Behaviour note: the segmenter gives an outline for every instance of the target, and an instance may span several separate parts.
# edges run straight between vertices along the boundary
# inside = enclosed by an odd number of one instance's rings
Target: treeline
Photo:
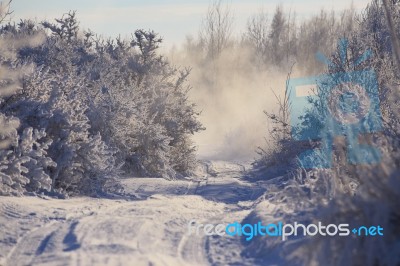
[[[306,19],[299,19],[295,11],[285,9],[283,5],[278,5],[275,10],[267,10],[263,9],[248,18],[246,27],[242,34],[237,35],[234,26],[235,19],[233,11],[230,5],[221,0],[215,0],[209,7],[201,26],[198,36],[188,36],[186,43],[187,53],[196,53],[195,57],[204,61],[218,60],[219,56],[225,52],[231,53],[234,48],[238,54],[243,54],[243,50],[251,54],[247,55],[255,67],[264,69],[275,68],[286,71],[295,61],[303,74],[320,73],[321,64],[315,58],[315,53],[320,52],[329,55],[335,50],[338,37],[344,37],[356,27],[359,16],[356,11],[349,3],[349,9],[339,12],[322,10],[318,13]]]
[[[92,31],[82,32],[74,11],[53,22],[36,23],[30,20],[22,20],[19,24],[7,23],[3,18],[0,30],[1,99],[0,104],[1,121],[0,134],[2,148],[0,152],[0,195],[20,195],[26,192],[48,192],[66,194],[94,194],[112,189],[119,189],[117,178],[122,172],[140,175],[156,176],[172,179],[190,173],[196,163],[194,146],[190,139],[191,135],[203,129],[197,119],[198,113],[186,94],[190,88],[186,80],[190,70],[176,68],[156,51],[162,41],[155,32],[139,30],[135,31],[130,40],[100,38]],[[9,9],[5,8],[3,16],[5,18]]]

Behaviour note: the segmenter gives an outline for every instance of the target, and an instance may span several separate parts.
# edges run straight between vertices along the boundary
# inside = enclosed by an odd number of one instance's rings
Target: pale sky
[[[152,29],[161,35],[168,46],[182,42],[187,34],[196,34],[209,4],[211,0],[150,0],[146,1],[132,0],[66,0],[62,1],[54,0],[13,0],[12,7],[14,11],[13,18],[16,22],[21,18],[31,18],[40,21],[44,19],[52,20],[71,10],[76,10],[81,28],[85,29],[89,28],[95,32],[104,36],[117,37],[120,33],[123,38],[129,36],[137,29]],[[295,10],[298,17],[303,18],[316,13],[321,9],[340,11],[350,6],[351,1],[347,0],[228,0],[235,17],[235,28],[238,33],[244,29],[248,17],[263,8],[272,17],[276,5],[282,4],[286,11]],[[353,4],[356,9],[360,10],[368,4],[369,0],[354,0]]]

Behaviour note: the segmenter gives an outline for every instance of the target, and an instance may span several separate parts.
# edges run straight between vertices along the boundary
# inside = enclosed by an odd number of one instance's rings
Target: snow
[[[126,197],[111,199],[83,197],[76,197],[64,200],[44,197],[0,197],[1,214],[0,219],[0,265],[184,265],[231,264],[252,265],[252,261],[241,257],[240,251],[244,249],[239,238],[231,237],[217,237],[189,234],[188,223],[192,220],[202,223],[226,223],[243,220],[250,212],[255,200],[262,195],[265,189],[257,183],[252,184],[239,178],[243,173],[245,166],[234,163],[222,162],[206,162],[204,168],[209,170],[200,179],[169,181],[158,178],[125,178],[122,182],[126,192]]]

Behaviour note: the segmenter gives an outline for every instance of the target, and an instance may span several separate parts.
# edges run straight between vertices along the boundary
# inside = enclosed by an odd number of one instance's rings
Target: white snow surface
[[[206,162],[203,167],[208,170],[200,177],[186,180],[172,181],[156,178],[127,178],[123,180],[127,196],[112,199],[81,197],[66,199],[58,199],[43,197],[0,197],[0,265],[176,265],[251,265],[255,262],[240,255],[244,248],[239,237],[220,237],[189,234],[188,225],[191,220],[203,223],[229,223],[243,220],[252,210],[255,200],[262,195],[265,189],[257,183],[249,183],[240,178],[246,166],[233,162]]]

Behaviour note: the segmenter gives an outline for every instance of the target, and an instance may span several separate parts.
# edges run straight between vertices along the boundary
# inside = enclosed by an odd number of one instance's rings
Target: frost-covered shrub
[[[102,140],[100,134],[89,134],[90,123],[85,113],[87,108],[84,96],[84,83],[81,78],[76,76],[72,67],[61,72],[53,72],[50,67],[32,65],[30,74],[25,71],[20,74],[20,88],[13,94],[4,99],[1,109],[7,115],[18,118],[19,128],[15,143],[3,151],[3,173],[7,174],[11,171],[13,175],[8,174],[9,179],[3,176],[2,183],[12,188],[20,184],[18,188],[13,190],[18,194],[28,191],[38,192],[43,191],[56,191],[67,194],[93,194],[98,192],[110,181],[117,183],[114,178],[117,173],[113,156],[115,152],[110,149]],[[28,21],[23,21],[18,26],[8,25],[1,28],[3,39],[12,41],[42,34],[43,30],[39,29],[36,25]],[[13,52],[19,54],[20,59],[16,56],[8,60],[15,65],[25,65],[31,62],[30,57],[35,49],[40,49],[41,46],[32,46],[30,42],[25,42]],[[14,68],[12,73],[16,73],[20,69]]]
[[[333,167],[327,171],[318,170],[310,171],[297,169],[291,179],[288,175],[288,182],[283,184],[281,190],[266,192],[266,198],[274,202],[283,203],[291,211],[275,213],[286,221],[303,221],[307,223],[320,221],[324,224],[334,224],[347,223],[352,227],[378,225],[384,228],[384,237],[317,237],[305,237],[280,245],[281,255],[293,262],[310,265],[396,265],[400,264],[399,247],[400,234],[398,228],[400,213],[397,205],[400,194],[400,154],[399,150],[400,128],[399,120],[400,116],[398,105],[400,98],[398,87],[399,81],[398,71],[399,67],[393,57],[393,49],[383,7],[381,1],[372,1],[365,11],[360,19],[357,31],[349,32],[349,49],[345,55],[341,55],[339,51],[331,57],[332,64],[328,73],[349,72],[369,68],[373,68],[377,74],[379,86],[380,109],[383,119],[383,131],[370,134],[369,143],[375,147],[379,148],[381,155],[379,163],[359,165],[351,165],[347,163],[345,150],[340,151],[340,144],[345,147],[344,143],[336,142],[334,148]],[[392,14],[395,27],[394,31],[398,33],[400,28],[400,4],[396,1],[392,1],[390,10]],[[367,48],[372,50],[373,56],[362,64],[349,64],[358,59]],[[346,56],[346,64],[338,64],[343,56]],[[269,249],[270,245],[264,243],[264,248]],[[318,118],[318,112],[311,114]]]
[[[23,163],[23,166],[29,170],[25,174],[29,181],[26,187],[27,191],[48,191],[51,189],[52,181],[49,174],[52,169],[56,168],[57,164],[47,155],[47,151],[52,142],[52,139],[46,139],[46,134],[44,129],[40,130],[29,128],[25,128],[22,133],[18,146],[14,150],[14,154],[19,157],[24,157],[27,161]]]
[[[305,169],[288,166],[286,150],[279,146],[274,151],[266,150],[256,165],[273,169],[271,162],[281,162],[279,167],[287,169],[283,176],[278,178],[276,187],[269,187],[264,197],[265,201],[247,218],[254,222],[271,218],[270,212],[263,217],[261,207],[276,204],[277,208],[272,211],[274,219],[290,222],[316,223],[320,221],[324,224],[335,224],[346,223],[352,227],[378,225],[384,227],[384,237],[356,237],[351,235],[347,237],[299,237],[284,243],[264,238],[256,239],[246,249],[245,253],[251,256],[260,257],[268,256],[275,251],[283,262],[303,265],[399,265],[400,234],[398,228],[400,213],[397,205],[400,191],[400,150],[400,114],[399,67],[394,59],[391,36],[381,1],[374,0],[367,8],[357,22],[345,33],[348,40],[348,49],[346,54],[342,54],[340,49],[330,57],[331,64],[327,74],[358,71],[372,68],[377,74],[379,89],[380,109],[383,127],[382,131],[371,134],[365,138],[368,144],[378,148],[381,154],[380,162],[368,165],[362,164],[357,165],[349,164],[346,157],[346,148],[345,137],[335,139],[333,147],[333,160],[331,169]],[[400,2],[391,0],[389,12],[393,19],[396,34],[400,33]],[[324,116],[317,109],[310,111],[304,125],[316,125]],[[283,129],[282,115],[268,116],[274,123],[275,133]],[[359,64],[355,63],[368,48],[372,51],[372,57]],[[302,150],[293,145],[289,148],[293,153],[293,158]],[[327,110],[329,106],[320,106],[321,102],[314,102],[323,110]],[[320,88],[319,93],[324,93],[324,87]],[[284,137],[278,137],[278,142],[284,139]]]
[[[9,148],[0,151],[1,160],[0,165],[0,174],[2,178],[2,189],[0,189],[0,194],[7,195],[13,194],[16,195],[20,195],[27,191],[37,192],[50,191],[52,182],[49,172],[56,167],[56,163],[52,159],[47,156],[47,151],[48,147],[51,143],[51,140],[43,140],[46,136],[44,130],[38,131],[31,128],[25,128],[20,137],[15,133],[16,141],[10,144]]]
[[[194,168],[194,148],[189,139],[191,135],[203,128],[197,120],[198,114],[195,110],[195,106],[189,102],[187,94],[190,87],[185,82],[190,71],[180,71],[169,64],[167,60],[157,54],[161,39],[154,33],[141,30],[136,31],[131,40],[127,41],[119,39],[105,41],[94,36],[91,32],[87,32],[84,39],[80,39],[74,34],[67,38],[58,34],[65,27],[62,19],[56,24],[43,23],[44,27],[48,28],[53,32],[53,36],[48,41],[32,58],[39,64],[50,65],[53,71],[64,71],[73,65],[77,65],[76,69],[71,68],[77,75],[83,79],[86,85],[82,93],[88,108],[86,112],[91,126],[90,130],[92,134],[100,133],[108,145],[116,148],[116,158],[119,163],[123,163],[125,171],[155,176],[162,176],[168,178],[173,178],[178,174],[185,174]],[[70,20],[75,18],[73,12],[64,18]],[[177,156],[177,149],[189,156]],[[61,47],[66,49],[58,49],[54,53],[54,47]],[[59,66],[55,62],[62,62]]]
[[[24,89],[16,94],[5,110],[13,115],[18,116],[21,122],[21,127],[35,127],[47,133],[46,138],[53,143],[47,147],[48,154],[57,165],[51,173],[52,185],[52,190],[69,194],[79,193],[84,194],[93,194],[99,191],[104,184],[114,178],[117,173],[117,168],[113,156],[115,152],[106,145],[99,134],[93,135],[89,132],[90,127],[89,120],[85,113],[87,108],[80,93],[84,84],[81,79],[72,73],[68,75],[53,75],[46,71],[38,69],[36,73],[25,80]]]
[[[400,261],[399,250],[400,246],[399,242],[400,234],[398,228],[400,214],[397,202],[400,195],[400,174],[399,170],[400,160],[399,144],[400,134],[400,113],[397,105],[400,100],[398,85],[399,81],[398,72],[399,67],[394,61],[392,45],[383,7],[381,1],[373,1],[365,11],[360,23],[360,30],[354,33],[350,41],[350,47],[355,56],[362,49],[368,48],[373,50],[373,57],[365,64],[377,71],[379,87],[379,95],[384,126],[383,131],[373,137],[375,147],[379,147],[381,154],[381,163],[367,166],[348,168],[347,172],[342,172],[341,175],[359,181],[353,197],[341,192],[327,206],[321,206],[317,209],[316,218],[327,223],[347,223],[355,227],[363,225],[379,225],[384,228],[384,237],[374,238],[351,237],[326,239],[318,238],[308,240],[308,245],[299,246],[294,255],[305,263],[309,264],[352,265],[398,265]],[[400,3],[393,1],[389,12],[393,19],[396,33],[400,28]],[[337,171],[342,165],[337,165]]]
[[[18,135],[16,129],[19,125],[18,119],[8,118],[1,114],[0,115],[0,133],[1,145],[0,156],[1,160],[0,169],[0,195],[6,195],[14,193],[16,194],[24,192],[24,186],[30,181],[22,175],[23,171],[21,168],[21,162],[12,160],[12,151],[6,149],[11,145],[18,145]]]
[[[277,112],[264,112],[267,117],[270,126],[266,143],[266,147],[259,146],[256,151],[259,156],[253,163],[254,168],[258,171],[260,175],[268,175],[268,178],[274,177],[287,174],[298,166],[297,161],[297,157],[300,152],[306,149],[307,145],[293,139],[291,133],[294,129],[290,126],[290,115],[291,109],[289,85],[290,73],[287,78],[285,91],[283,97],[279,97],[275,94],[278,106]]]
[[[12,180],[21,185],[17,192],[49,190],[66,194],[95,194],[99,191],[118,186],[116,176],[121,174],[120,168],[128,172],[171,179],[190,172],[195,166],[195,149],[190,139],[191,135],[202,129],[195,107],[188,99],[188,86],[186,80],[189,70],[179,71],[156,52],[162,40],[154,33],[141,30],[136,31],[131,40],[105,40],[90,32],[81,33],[74,11],[53,22],[45,22],[39,24],[25,19],[18,24],[5,24],[0,27],[0,42],[10,42],[12,51],[1,50],[4,64],[8,64],[9,79],[2,81],[5,88],[15,83],[13,78],[18,81],[18,91],[2,100],[0,110],[6,117],[14,117],[19,124],[19,129],[11,128],[15,143],[12,149],[20,149],[19,145],[28,145],[30,137],[35,151],[31,161],[21,162],[14,175],[22,178],[3,179],[2,183],[12,184]],[[46,178],[40,179],[40,168],[46,174]],[[5,151],[5,156],[20,156]]]
[[[10,102],[15,94],[15,91],[21,88],[23,77],[29,73],[29,68],[27,64],[18,61],[16,51],[22,47],[29,45],[33,46],[38,44],[41,41],[38,35],[24,34],[17,37],[16,32],[7,30],[10,29],[9,25],[1,25],[4,21],[8,12],[8,7],[1,6],[0,14],[0,111],[0,195],[20,195],[27,191],[44,191],[50,189],[51,181],[49,174],[50,168],[55,166],[54,162],[48,157],[46,151],[51,141],[43,139],[47,134],[43,131],[34,130],[31,128],[20,128],[20,119],[4,112]]]
[[[63,71],[70,69],[83,79],[86,85],[82,92],[82,96],[88,107],[86,112],[91,126],[90,131],[93,134],[99,133],[109,146],[116,148],[116,159],[118,163],[124,164],[124,169],[129,172],[135,172],[141,174],[173,178],[178,174],[184,174],[193,169],[194,148],[189,139],[191,135],[203,128],[197,120],[198,114],[195,110],[195,106],[188,101],[187,93],[189,88],[185,81],[190,71],[181,71],[170,65],[168,61],[156,52],[162,40],[153,32],[137,30],[131,40],[104,40],[95,36],[92,32],[86,32],[83,38],[79,38],[75,13],[69,13],[54,24],[46,22],[42,25],[51,31],[52,35],[40,49],[35,51],[31,57],[39,65],[50,66],[52,71]],[[177,157],[176,149],[190,156]]]

